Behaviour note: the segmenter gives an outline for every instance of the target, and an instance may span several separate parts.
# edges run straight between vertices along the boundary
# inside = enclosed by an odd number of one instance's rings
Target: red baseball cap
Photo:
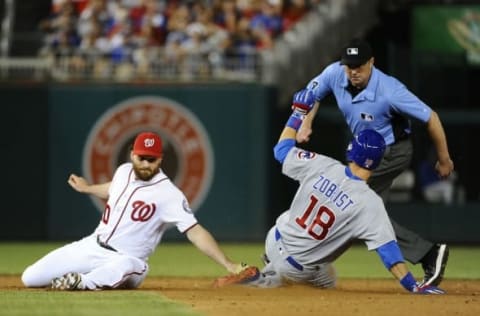
[[[161,157],[162,153],[162,141],[159,135],[155,133],[149,132],[145,132],[138,134],[134,142],[133,151],[134,154],[141,156]]]

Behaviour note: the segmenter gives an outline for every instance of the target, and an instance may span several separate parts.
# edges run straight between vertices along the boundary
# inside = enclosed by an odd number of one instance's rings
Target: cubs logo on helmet
[[[386,145],[383,136],[374,130],[366,129],[359,132],[353,139],[348,146],[347,151],[347,160],[352,161],[363,168],[370,170],[375,169],[380,163],[383,157],[384,151],[385,153]]]

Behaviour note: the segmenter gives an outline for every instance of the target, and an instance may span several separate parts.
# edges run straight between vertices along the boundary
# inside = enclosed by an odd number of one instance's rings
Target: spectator
[[[225,0],[221,1],[216,1],[214,8],[214,22],[228,32],[235,33],[238,23],[238,22],[241,17],[241,12],[237,8],[234,0]]]
[[[99,74],[106,78],[112,73],[112,68],[129,63],[144,75],[154,69],[159,69],[164,73],[178,74],[181,68],[185,67],[185,61],[192,53],[189,63],[196,60],[204,64],[202,73],[223,73],[224,66],[233,70],[246,69],[250,71],[256,64],[254,56],[259,49],[271,49],[276,37],[283,32],[285,26],[289,27],[301,18],[300,12],[307,1],[292,0],[285,3],[288,8],[287,20],[283,21],[282,11],[284,7],[283,0],[214,0],[210,1],[158,0],[52,0],[52,14],[40,23],[40,29],[46,33],[45,44],[40,53],[43,56],[63,56],[60,65],[69,65],[68,73],[73,69],[87,73],[101,64]],[[199,69],[192,64],[184,69]]]
[[[307,0],[290,0],[286,2],[282,15],[283,17],[283,30],[286,31],[295,25],[299,20],[303,18],[305,14],[309,11],[309,6],[308,8]]]
[[[273,41],[278,35],[282,33],[283,29],[283,19],[281,15],[281,6],[278,0],[269,0],[264,2],[261,6],[261,10],[258,14],[254,15],[251,21],[250,26],[252,28],[252,32],[257,42],[257,48],[262,49],[269,49],[273,47]]]
[[[77,46],[80,42],[80,38],[77,32],[76,26],[77,20],[74,7],[71,1],[66,0],[60,3],[56,3],[56,7],[53,9],[53,13],[48,17],[40,22],[39,28],[46,33],[44,45],[40,52],[42,55],[59,54],[67,54],[71,53],[71,48]]]

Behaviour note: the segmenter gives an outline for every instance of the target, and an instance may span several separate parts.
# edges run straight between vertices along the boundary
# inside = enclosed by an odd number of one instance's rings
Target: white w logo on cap
[[[153,147],[155,142],[156,141],[152,138],[146,138],[144,141],[144,145],[146,148],[151,147]]]

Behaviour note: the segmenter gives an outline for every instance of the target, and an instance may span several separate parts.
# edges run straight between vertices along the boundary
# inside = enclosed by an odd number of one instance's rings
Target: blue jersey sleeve
[[[378,255],[379,255],[385,266],[388,270],[394,265],[400,262],[404,262],[404,259],[399,247],[396,241],[392,240],[376,249]]]
[[[295,139],[284,139],[280,141],[279,141],[274,148],[274,156],[276,160],[283,164],[284,161],[289,151],[294,147],[296,142]]]
[[[429,120],[432,111],[431,108],[411,92],[401,83],[395,79],[391,79],[392,83],[391,84],[393,93],[390,96],[390,101],[394,109],[399,112],[409,117],[425,123]]]

